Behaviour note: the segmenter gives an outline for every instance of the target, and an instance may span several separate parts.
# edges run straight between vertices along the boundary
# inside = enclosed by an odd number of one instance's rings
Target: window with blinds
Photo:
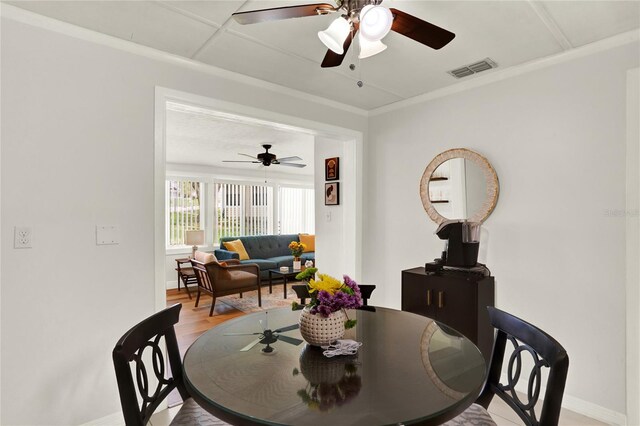
[[[203,229],[202,222],[203,217],[201,207],[201,200],[202,190],[204,185],[200,182],[192,181],[177,181],[171,180],[167,182],[168,206],[168,235],[167,240],[170,246],[185,244],[185,231]]]
[[[213,241],[223,237],[253,235],[273,234],[273,191],[271,187],[259,185],[245,185],[222,183],[215,183],[217,225],[217,231]]]
[[[218,242],[220,238],[253,235],[315,233],[314,205],[315,201],[314,189],[310,188],[241,184],[218,182],[207,183],[187,180],[167,180],[167,247],[176,247],[185,245],[185,231],[204,229],[208,236],[207,241]]]
[[[280,234],[308,233],[315,234],[315,215],[314,190],[307,188],[298,188],[281,186],[279,189],[279,209],[278,207],[279,216],[278,221]]]

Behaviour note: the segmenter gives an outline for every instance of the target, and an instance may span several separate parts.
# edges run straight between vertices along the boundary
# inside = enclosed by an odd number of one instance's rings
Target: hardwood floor
[[[233,318],[246,314],[223,303],[216,303],[214,311],[214,315],[210,317],[209,314],[212,298],[207,295],[201,295],[199,306],[195,308],[196,293],[192,287],[190,288],[192,299],[189,298],[184,288],[179,289],[169,289],[166,293],[166,302],[168,306],[178,303],[182,304],[179,323],[175,327],[181,357],[183,357],[190,345],[202,334],[215,326]],[[177,390],[175,390],[169,394],[167,400],[169,407],[173,407],[182,403],[182,400]]]
[[[196,292],[191,288],[192,299],[189,298],[183,287],[180,291],[173,289],[167,290],[167,307],[177,303],[182,303],[182,309],[180,315],[180,322],[175,326],[180,352],[183,357],[187,349],[198,337],[211,328],[230,319],[245,315],[243,312],[233,308],[223,303],[216,303],[214,315],[209,317],[209,311],[211,304],[211,297],[206,295],[202,295],[200,301],[199,306],[195,307]]]

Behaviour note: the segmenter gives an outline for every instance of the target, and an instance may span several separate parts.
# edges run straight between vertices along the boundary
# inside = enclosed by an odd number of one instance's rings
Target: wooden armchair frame
[[[226,266],[214,261],[205,264],[192,258],[191,262],[198,284],[198,288],[195,306],[197,307],[199,303],[201,293],[203,292],[212,296],[213,300],[211,306],[209,316],[212,316],[217,297],[240,293],[241,297],[243,292],[258,290],[258,305],[261,306],[260,276],[260,271],[257,264],[242,264],[237,260],[229,260],[225,261]],[[247,284],[244,279],[240,281],[234,277],[233,271],[244,271],[256,276],[254,282]]]

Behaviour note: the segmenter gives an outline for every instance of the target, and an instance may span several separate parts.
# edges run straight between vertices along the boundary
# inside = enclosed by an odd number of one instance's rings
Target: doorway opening
[[[316,235],[316,262],[323,272],[340,276],[345,273],[358,277],[360,273],[360,221],[356,220],[361,209],[361,194],[362,134],[346,129],[163,88],[156,88],[155,171],[155,218],[156,310],[162,309],[169,303],[183,302],[181,318],[185,330],[178,330],[180,347],[184,350],[203,332],[215,325],[250,311],[247,294],[225,303],[218,299],[212,316],[208,317],[211,298],[203,294],[199,306],[195,307],[196,284],[188,282],[191,298],[180,281],[176,259],[187,259],[191,253],[184,234],[187,228],[204,230],[204,240],[198,249],[211,252],[218,248],[220,237],[265,234],[271,235],[308,233]],[[341,173],[341,202],[339,206],[324,206],[324,158],[340,157]],[[269,151],[280,158],[296,157],[295,163],[306,167],[258,164],[252,162],[263,149],[264,144],[272,145]],[[292,299],[284,299],[283,289],[275,287],[271,295],[263,289],[261,296],[274,299],[272,306],[288,306]]]

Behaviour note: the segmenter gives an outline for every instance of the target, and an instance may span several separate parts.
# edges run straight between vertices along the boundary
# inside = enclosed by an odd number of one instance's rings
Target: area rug
[[[291,307],[292,301],[298,301],[296,294],[291,288],[291,283],[287,287],[287,300],[283,296],[283,287],[280,283],[279,285],[273,285],[273,293],[269,294],[268,286],[261,288],[262,307],[258,306],[257,290],[243,293],[243,297],[241,299],[238,294],[227,296],[217,298],[217,303],[222,302],[236,309],[246,313],[257,312],[264,310],[285,307]]]

